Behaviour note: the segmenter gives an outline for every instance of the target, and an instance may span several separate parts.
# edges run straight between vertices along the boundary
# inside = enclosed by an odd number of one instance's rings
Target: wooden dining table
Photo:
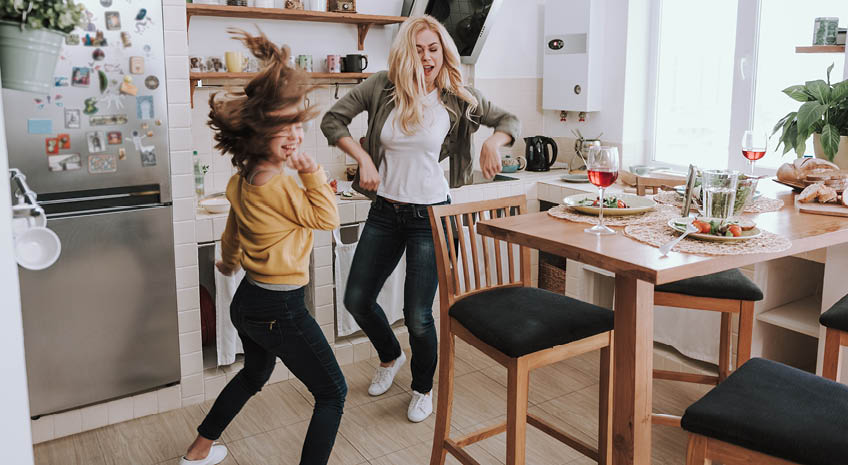
[[[613,463],[618,465],[631,464],[646,465],[651,463],[652,366],[653,360],[653,286],[693,277],[714,273],[770,260],[826,248],[829,260],[834,259],[830,272],[825,276],[823,305],[831,305],[848,287],[841,283],[848,272],[848,218],[799,213],[795,207],[793,190],[764,178],[758,188],[763,194],[784,200],[784,208],[775,212],[744,215],[754,220],[759,228],[789,238],[793,243],[788,250],[772,253],[709,256],[672,252],[662,258],[657,248],[627,237],[619,227],[615,235],[599,236],[584,233],[587,224],[555,218],[543,212],[514,216],[478,222],[477,230],[480,234],[554,254],[615,273],[614,328]]]

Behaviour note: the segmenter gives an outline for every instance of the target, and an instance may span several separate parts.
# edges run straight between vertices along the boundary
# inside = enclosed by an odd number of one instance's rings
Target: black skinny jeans
[[[342,416],[347,387],[333,352],[318,325],[308,312],[304,303],[304,288],[291,291],[272,291],[250,284],[245,278],[239,285],[230,307],[232,321],[242,341],[244,349],[244,367],[226,386],[216,400],[211,410],[198,429],[200,435],[210,440],[218,439],[226,427],[249,399],[260,390],[270,377],[278,357],[298,379],[306,385],[316,400],[301,454],[300,465],[323,465],[327,463],[332,450]]]

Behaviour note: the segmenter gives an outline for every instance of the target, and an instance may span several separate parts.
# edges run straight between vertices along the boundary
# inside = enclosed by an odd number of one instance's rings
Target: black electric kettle
[[[558,151],[557,145],[553,139],[545,136],[524,137],[526,145],[525,155],[526,163],[526,170],[531,171],[548,171],[556,160]]]

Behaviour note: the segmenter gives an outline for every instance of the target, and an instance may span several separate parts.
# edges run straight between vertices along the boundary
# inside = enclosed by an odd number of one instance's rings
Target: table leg
[[[653,357],[653,284],[644,281],[617,275],[615,293],[615,311],[613,421],[613,464],[618,465],[645,465],[651,463],[652,365]]]

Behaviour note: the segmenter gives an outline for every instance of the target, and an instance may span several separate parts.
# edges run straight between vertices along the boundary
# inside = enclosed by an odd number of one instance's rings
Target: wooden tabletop
[[[785,236],[792,241],[792,247],[787,251],[765,254],[747,254],[723,256],[704,256],[671,251],[667,257],[661,257],[657,248],[631,239],[623,234],[623,228],[616,228],[617,234],[613,236],[596,236],[582,231],[591,225],[554,218],[544,212],[485,221],[478,223],[478,233],[518,243],[574,260],[655,284],[661,284],[729,269],[848,242],[848,218],[799,213],[794,206],[794,193],[791,188],[776,183],[768,179],[760,180],[758,188],[765,195],[783,200],[785,206],[777,212],[744,215],[755,221],[760,229]]]

